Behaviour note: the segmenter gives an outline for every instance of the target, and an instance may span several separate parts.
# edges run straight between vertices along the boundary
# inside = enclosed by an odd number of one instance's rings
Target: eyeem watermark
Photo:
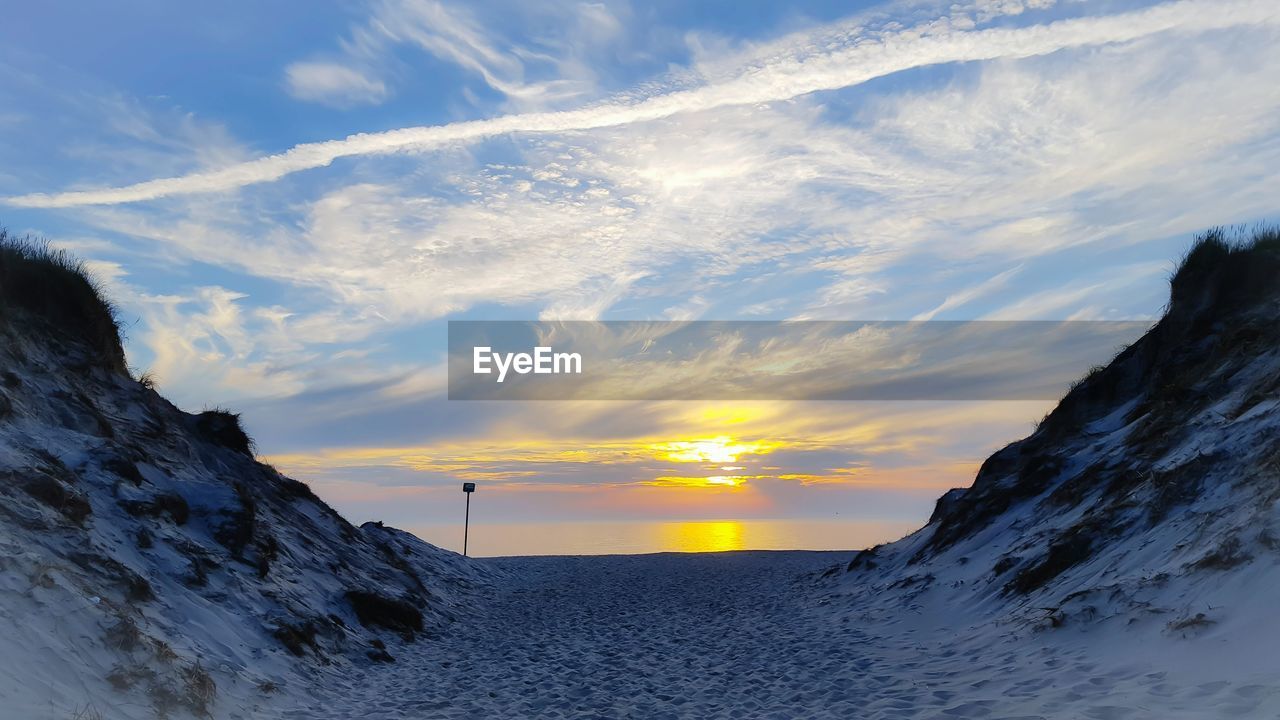
[[[473,348],[473,374],[480,375],[497,374],[496,383],[503,383],[509,371],[513,371],[520,375],[532,374],[582,374],[582,356],[578,353],[556,352],[549,346],[539,346],[534,348],[532,353],[496,352],[490,346],[478,346]]]
[[[451,400],[838,400],[907,401],[1044,400],[1057,398],[1092,366],[1105,363],[1149,328],[1150,321],[974,321],[449,321],[448,396]]]

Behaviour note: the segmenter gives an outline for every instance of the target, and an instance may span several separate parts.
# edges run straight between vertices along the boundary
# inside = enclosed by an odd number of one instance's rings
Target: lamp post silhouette
[[[464,539],[463,556],[467,556],[467,551],[469,528],[469,506],[471,493],[475,491],[475,482],[463,482],[463,492],[466,496],[466,508],[464,518]]]

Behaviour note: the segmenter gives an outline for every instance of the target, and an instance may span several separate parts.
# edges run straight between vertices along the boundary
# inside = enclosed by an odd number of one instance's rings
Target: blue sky
[[[451,404],[443,400],[445,323],[449,319],[1144,319],[1159,315],[1173,258],[1206,226],[1274,220],[1280,149],[1280,7],[1265,1],[1108,2],[992,0],[953,3],[397,2],[33,4],[9,12],[0,35],[0,224],[43,236],[86,257],[123,308],[131,364],[155,372],[164,393],[189,410],[220,403],[243,409],[264,455],[313,484],[355,520],[451,517],[435,503],[461,479],[484,480],[498,496],[499,518],[803,516],[923,517],[940,488],[966,483],[983,455],[1026,432],[1046,404],[880,405],[862,403]],[[663,449],[678,442],[749,448],[731,462],[672,460]],[[735,487],[696,480],[740,473]]]

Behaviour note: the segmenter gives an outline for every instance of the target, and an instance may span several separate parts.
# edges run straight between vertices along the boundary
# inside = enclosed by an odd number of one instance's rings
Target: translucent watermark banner
[[[576,321],[452,321],[448,323],[448,397],[452,400],[1019,400],[1055,399],[1095,365],[1104,364],[1151,327],[1146,321]]]

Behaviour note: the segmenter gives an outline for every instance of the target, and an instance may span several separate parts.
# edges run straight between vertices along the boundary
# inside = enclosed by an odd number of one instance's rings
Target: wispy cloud
[[[356,21],[319,13],[314,25],[334,41],[274,48],[260,73],[279,79],[297,100],[353,108],[346,117],[299,105],[285,124],[259,114],[277,111],[279,82],[243,89],[246,104],[228,108],[221,68],[187,67],[191,82],[154,97],[153,77],[131,85],[126,71],[83,66],[60,74],[54,62],[29,65],[20,79],[0,49],[0,97],[22,115],[7,125],[25,140],[0,147],[6,218],[91,258],[91,265],[136,322],[128,325],[130,361],[154,369],[167,396],[189,408],[229,401],[286,469],[314,482],[354,517],[417,521],[451,507],[459,475],[490,484],[494,515],[829,513],[834,506],[872,514],[875,498],[910,497],[910,512],[924,516],[940,488],[971,480],[974,461],[1029,428],[1048,403],[446,403],[441,318],[804,318],[826,319],[1139,317],[1158,311],[1171,258],[1195,229],[1275,213],[1280,162],[1280,38],[1275,2],[1122,0],[1119,2],[901,0],[827,26],[807,27],[799,14],[771,16],[754,24],[714,24],[665,7],[629,13],[625,1],[526,4],[373,1]],[[400,117],[429,92],[435,118],[489,118],[366,134],[261,157],[259,149],[289,148],[294,130]],[[739,455],[732,462],[671,462],[653,449],[730,437],[771,451]]]
[[[8,204],[26,207],[68,207],[80,205],[129,203],[188,193],[216,192],[279,179],[294,172],[327,166],[340,158],[434,148],[451,143],[465,143],[509,133],[561,133],[620,126],[728,106],[777,102],[824,90],[843,88],[902,71],[936,64],[1042,55],[1073,47],[1130,41],[1158,33],[1183,30],[1199,32],[1245,25],[1273,24],[1280,21],[1280,6],[1265,0],[1239,0],[1232,2],[1185,0],[1133,12],[1094,18],[1080,18],[1021,28],[990,28],[977,30],[921,29],[869,32],[849,39],[839,48],[814,50],[806,37],[794,38],[796,53],[773,59],[729,80],[696,88],[661,93],[636,101],[612,101],[575,110],[516,114],[494,118],[357,135],[340,140],[298,145],[284,152],[217,170],[144,182],[118,188],[46,194],[38,193],[6,198]]]
[[[912,320],[923,321],[931,320],[938,314],[967,304],[1006,286],[1009,280],[1022,270],[1024,266],[1020,265],[999,273],[978,284],[947,296],[940,304],[928,311],[914,316]]]
[[[540,13],[552,16],[551,26],[572,34],[572,39],[537,38],[538,44],[549,47],[532,47],[495,32],[478,18],[473,8],[430,0],[379,0],[371,4],[369,19],[352,27],[340,44],[340,51],[328,60],[296,62],[286,68],[287,88],[295,98],[340,107],[381,103],[393,94],[393,79],[403,74],[403,59],[396,59],[397,48],[412,47],[442,62],[454,65],[506,99],[509,106],[522,110],[539,109],[585,95],[592,87],[593,72],[581,53],[586,48],[614,43],[624,28],[604,4],[578,3],[553,3],[514,9],[518,13]]]
[[[585,89],[582,83],[563,77],[543,82],[532,81],[525,77],[528,60],[538,59],[535,52],[520,46],[512,46],[495,37],[466,9],[431,0],[397,0],[380,4],[368,24],[355,32],[347,49],[366,55],[376,55],[385,51],[385,44],[408,43],[446,62],[452,63],[481,78],[491,88],[520,103],[537,103],[569,98],[579,94]]]
[[[1017,300],[984,317],[988,320],[1000,320],[1062,317],[1065,311],[1068,318],[1074,320],[1091,320],[1105,317],[1105,308],[1098,305],[1097,301],[1103,297],[1102,290],[1140,283],[1150,278],[1167,274],[1172,264],[1167,261],[1105,267],[1096,277],[1069,281],[1060,286],[1038,291]]]
[[[390,93],[384,82],[355,68],[333,62],[312,61],[293,63],[286,68],[286,88],[293,97],[342,108],[362,104],[376,104],[382,102]]]
[[[414,172],[373,162],[358,169],[367,183],[335,171],[314,196],[287,182],[251,193],[189,196],[147,206],[85,209],[77,213],[100,232],[134,239],[173,262],[194,261],[277,282],[290,290],[268,324],[251,314],[256,359],[269,352],[277,365],[305,364],[412,323],[479,306],[508,306],[549,319],[594,319],[624,307],[624,317],[655,316],[672,307],[686,317],[734,317],[766,298],[787,297],[774,317],[896,319],[943,310],[1002,307],[1001,319],[1049,319],[1120,307],[1110,318],[1143,317],[1162,302],[1160,272],[1133,275],[1125,284],[1098,274],[1098,260],[1069,266],[1045,258],[1093,244],[1160,240],[1228,219],[1253,217],[1274,207],[1264,178],[1273,173],[1279,94],[1267,80],[1280,71],[1280,59],[1256,52],[1275,35],[1268,29],[1170,42],[1148,42],[975,67],[954,82],[930,90],[860,97],[866,116],[854,125],[832,121],[828,106],[809,98],[764,108],[732,106],[604,130],[502,144],[517,155],[506,163],[480,162],[470,153],[449,151],[413,162]],[[964,290],[955,283],[995,263],[1025,268]],[[973,271],[958,275],[950,269],[956,262]],[[1023,303],[1017,293],[1043,294]],[[1125,301],[1141,288],[1141,303]]]

